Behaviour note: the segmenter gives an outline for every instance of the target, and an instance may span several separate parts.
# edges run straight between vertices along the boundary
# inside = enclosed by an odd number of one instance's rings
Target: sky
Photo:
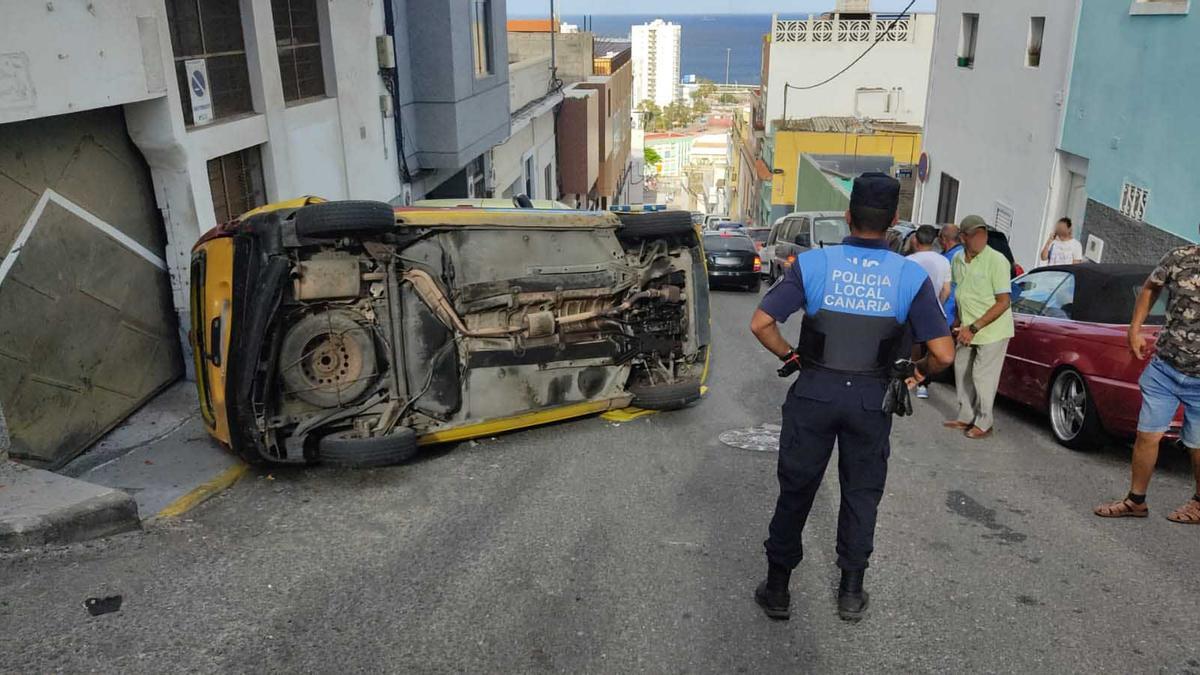
[[[738,13],[765,14],[777,13],[789,15],[805,14],[832,10],[835,4],[834,0],[656,0],[652,4],[642,0],[556,0],[556,9],[560,15],[603,14],[647,14],[648,5],[654,7],[654,12],[662,15]],[[549,14],[550,0],[507,0],[507,12],[514,16]],[[901,10],[908,4],[908,0],[872,0],[872,10],[878,12],[893,12]],[[935,8],[936,0],[917,0],[911,11],[932,12]]]

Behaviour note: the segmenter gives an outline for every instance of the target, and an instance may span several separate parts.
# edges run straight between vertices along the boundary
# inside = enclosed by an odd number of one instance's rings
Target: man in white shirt
[[[944,310],[946,301],[951,291],[951,264],[944,255],[933,249],[939,235],[938,229],[930,225],[920,225],[910,239],[910,244],[914,252],[906,256],[921,266],[929,277],[933,288]],[[923,384],[917,387],[917,397],[923,399],[928,398],[927,387]],[[913,360],[920,358],[919,347],[914,347]]]
[[[1072,231],[1072,222],[1070,218],[1064,217],[1056,223],[1054,232],[1044,246],[1040,253],[1040,260],[1044,263],[1050,265],[1067,265],[1080,263],[1083,258],[1083,251],[1081,243],[1073,238]]]

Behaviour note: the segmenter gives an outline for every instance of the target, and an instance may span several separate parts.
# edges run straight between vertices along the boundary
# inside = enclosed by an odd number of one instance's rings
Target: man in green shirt
[[[952,327],[956,335],[955,375],[959,407],[957,419],[944,422],[945,427],[963,431],[968,438],[979,439],[989,436],[993,430],[993,406],[1009,340],[1015,335],[1011,309],[1010,263],[1004,255],[988,246],[987,226],[983,218],[971,214],[959,225],[965,248],[952,260],[952,280],[955,285],[956,316]]]

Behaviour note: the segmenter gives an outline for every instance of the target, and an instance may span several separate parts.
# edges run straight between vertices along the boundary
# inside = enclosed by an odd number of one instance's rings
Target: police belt
[[[867,370],[848,370],[833,368],[810,359],[801,358],[802,370],[808,370],[824,372],[841,376],[845,376],[868,377],[883,380],[889,379],[890,375],[890,366],[885,365],[880,367]]]

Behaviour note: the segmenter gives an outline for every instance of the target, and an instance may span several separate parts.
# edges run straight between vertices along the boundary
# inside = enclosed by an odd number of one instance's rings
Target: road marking
[[[647,410],[634,407],[629,407],[621,409],[614,410],[604,413],[599,417],[607,421],[620,423],[627,422],[659,412],[654,410]]]
[[[155,519],[172,518],[183,515],[203,502],[230,487],[248,472],[249,466],[243,462],[239,462],[205,483],[176,499],[156,514]]]
[[[47,203],[52,201],[99,230],[161,270],[167,270],[167,263],[160,257],[111,225],[105,222],[83,208],[48,187],[42,194],[14,241],[8,253],[0,262],[0,284],[2,284],[41,218]]]

